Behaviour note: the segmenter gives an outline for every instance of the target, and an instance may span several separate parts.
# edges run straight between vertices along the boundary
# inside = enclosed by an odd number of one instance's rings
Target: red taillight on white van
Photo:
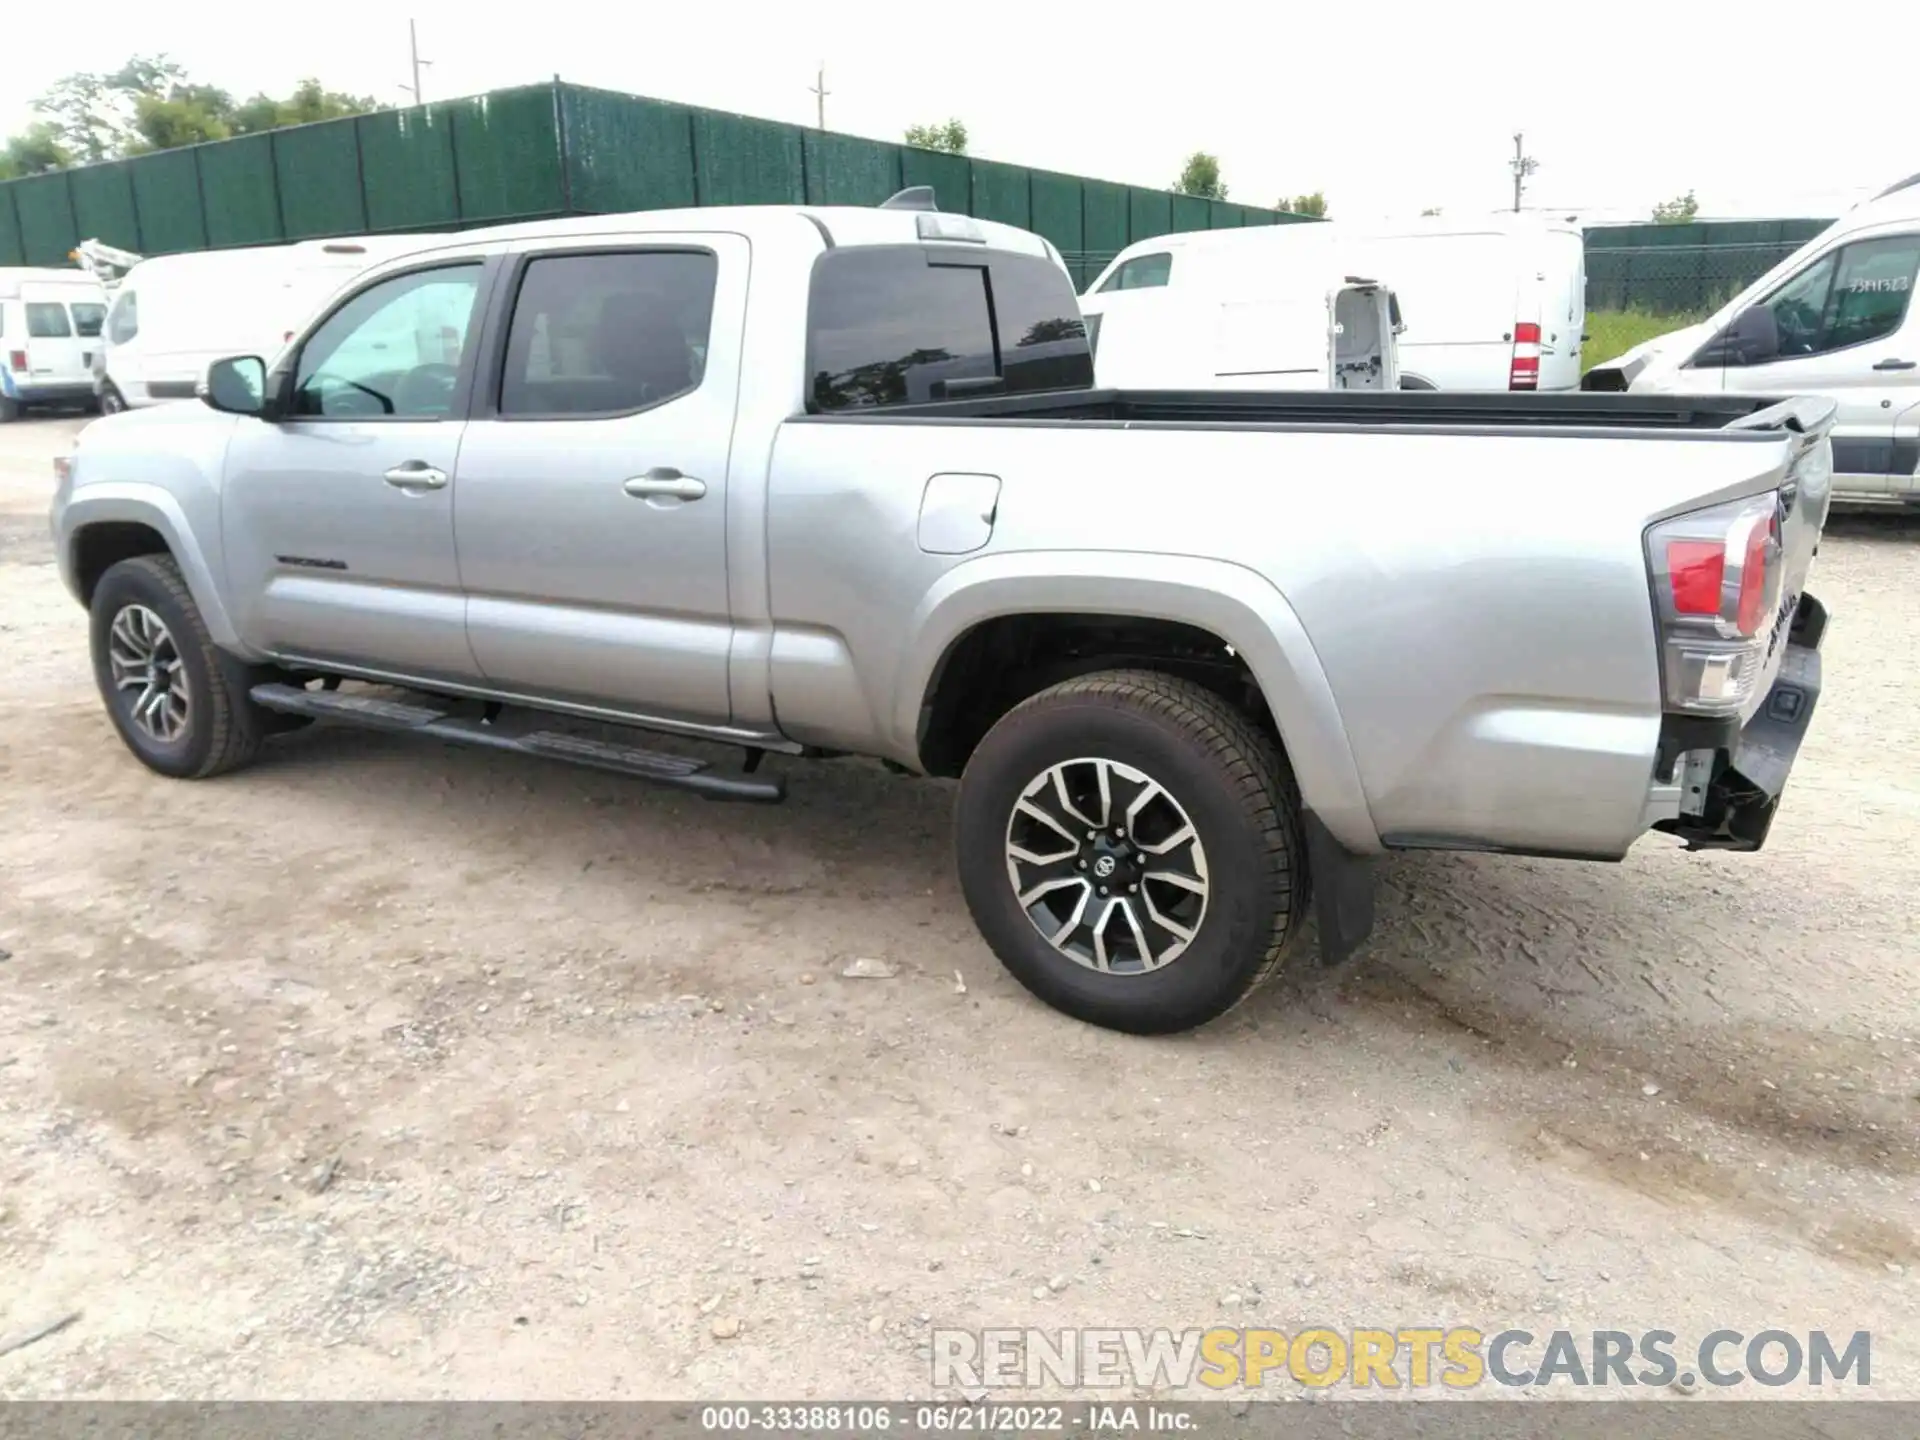
[[[17,373],[25,373],[28,369],[28,356],[24,350],[14,350],[9,353],[8,360],[9,368]]]
[[[1647,537],[1648,558],[1662,634],[1662,666],[1667,707],[1695,713],[1730,716],[1743,710],[1763,674],[1780,617],[1784,557],[1778,492],[1673,518],[1651,527]]]
[[[1537,390],[1539,381],[1542,336],[1539,324],[1528,322],[1519,322],[1514,325],[1509,388],[1513,390]]]

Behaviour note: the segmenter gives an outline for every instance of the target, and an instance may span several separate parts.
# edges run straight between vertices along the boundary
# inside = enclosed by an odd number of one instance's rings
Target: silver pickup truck
[[[1371,863],[1385,851],[1437,847],[1616,861],[1648,829],[1700,848],[1758,848],[1817,698],[1823,609],[1803,588],[1828,509],[1831,403],[1732,396],[1154,393],[1094,389],[1086,333],[1061,257],[1038,236],[939,212],[911,195],[878,209],[709,209],[550,221],[447,237],[362,275],[271,361],[240,357],[210,367],[203,399],[94,422],[61,462],[51,519],[64,581],[90,613],[93,665],[109,717],[135,756],[166,776],[205,778],[246,764],[273,734],[319,718],[568,761],[729,799],[781,799],[780,756],[868,755],[906,772],[959,778],[956,842],[963,892],[986,941],[1023,985],[1072,1016],[1135,1032],[1175,1031],[1216,1017],[1289,959],[1311,912],[1325,961],[1350,955],[1372,927]],[[640,732],[741,746],[743,763],[728,770]]]

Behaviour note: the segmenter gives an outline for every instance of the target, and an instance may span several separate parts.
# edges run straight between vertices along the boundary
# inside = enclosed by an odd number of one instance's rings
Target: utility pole
[[[1513,158],[1509,163],[1514,178],[1513,211],[1520,212],[1525,181],[1538,169],[1538,161],[1524,153],[1523,133],[1516,132],[1513,137],[1515,149]]]
[[[817,108],[817,128],[825,130],[825,100],[831,92],[825,88],[825,71],[824,62],[821,62],[817,73],[816,84],[809,89],[816,96]]]
[[[415,105],[424,103],[421,81],[421,70],[434,62],[422,58],[419,52],[417,33],[417,21],[409,17],[409,30],[411,70],[411,85],[402,87],[410,91]]]

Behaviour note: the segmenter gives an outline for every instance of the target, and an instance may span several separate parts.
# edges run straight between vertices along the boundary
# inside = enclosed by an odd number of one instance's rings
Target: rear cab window
[[[961,398],[1092,386],[1091,352],[1071,281],[1063,270],[1042,257],[958,245],[902,245],[840,248],[823,254],[814,267],[808,321],[808,409],[815,413]]]

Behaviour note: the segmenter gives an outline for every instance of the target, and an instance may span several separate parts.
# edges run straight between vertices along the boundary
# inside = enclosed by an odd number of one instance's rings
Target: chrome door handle
[[[445,487],[449,482],[449,475],[444,471],[420,462],[409,462],[384,472],[384,479],[389,485],[402,489],[436,490]]]
[[[660,467],[624,482],[623,489],[628,496],[641,499],[668,498],[690,501],[697,500],[705,496],[707,488],[704,482],[668,467]]]

